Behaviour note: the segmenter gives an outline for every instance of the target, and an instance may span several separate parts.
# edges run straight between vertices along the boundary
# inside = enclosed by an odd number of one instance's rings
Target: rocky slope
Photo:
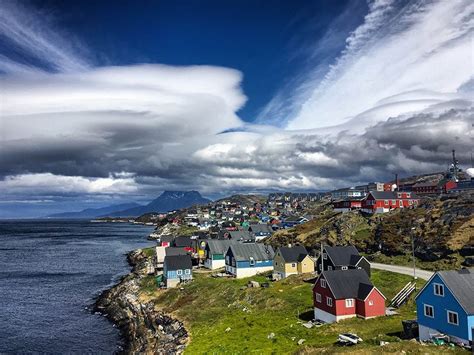
[[[411,251],[411,238],[413,234],[416,246],[415,251],[418,258],[425,261],[434,261],[460,254],[469,257],[471,252],[465,252],[474,246],[474,194],[467,194],[460,196],[451,196],[433,199],[425,199],[419,208],[395,210],[386,214],[371,216],[366,216],[357,211],[346,213],[335,213],[328,204],[322,206],[312,221],[288,230],[281,230],[265,242],[276,247],[290,243],[300,243],[311,249],[318,249],[321,242],[334,245],[354,244],[359,250],[369,253],[381,252],[389,256],[405,255]]]
[[[140,249],[129,254],[127,258],[133,269],[131,273],[123,278],[117,285],[101,294],[95,304],[95,311],[105,313],[109,319],[118,326],[125,341],[124,353],[131,354],[139,353],[156,354],[181,354],[186,345],[188,335],[182,323],[157,310],[153,302],[144,302],[140,299],[139,290],[140,280],[146,276],[147,265],[150,261]]]

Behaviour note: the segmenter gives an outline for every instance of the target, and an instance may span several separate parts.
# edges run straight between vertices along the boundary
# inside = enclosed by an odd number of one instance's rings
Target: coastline
[[[100,294],[94,305],[94,312],[99,312],[103,314],[119,328],[125,346],[118,352],[127,354],[138,353],[179,354],[184,351],[188,338],[188,334],[183,323],[156,309],[153,302],[144,303],[140,300],[139,293],[140,280],[145,276],[149,258],[139,249],[127,254],[127,261],[132,267],[131,272],[121,278],[116,285]]]

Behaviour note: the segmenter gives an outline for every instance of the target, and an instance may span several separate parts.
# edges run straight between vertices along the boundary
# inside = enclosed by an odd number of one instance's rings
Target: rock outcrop
[[[181,354],[184,349],[188,338],[187,332],[181,322],[156,309],[153,302],[142,302],[139,297],[140,281],[146,275],[147,265],[149,261],[147,257],[140,249],[128,254],[127,258],[129,263],[133,266],[132,272],[121,279],[117,285],[101,294],[95,303],[95,311],[103,313],[118,326],[125,341],[123,353]]]

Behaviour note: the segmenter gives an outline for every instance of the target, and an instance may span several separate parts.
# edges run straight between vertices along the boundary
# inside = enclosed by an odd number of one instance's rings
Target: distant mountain
[[[165,212],[190,207],[194,205],[206,204],[212,201],[203,197],[202,197],[200,193],[196,191],[165,191],[157,198],[149,203],[148,205],[131,208],[109,214],[106,216],[115,217],[134,217],[142,215],[146,213],[155,212]]]
[[[142,207],[142,206],[136,203],[125,203],[121,204],[118,204],[96,209],[90,208],[75,212],[68,212],[53,214],[46,217],[48,218],[69,219],[90,218],[94,218],[103,216],[112,213],[133,208]]]

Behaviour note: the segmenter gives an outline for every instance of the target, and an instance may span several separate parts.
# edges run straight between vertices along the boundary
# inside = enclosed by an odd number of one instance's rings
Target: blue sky
[[[98,207],[128,201],[147,202],[166,189],[195,189],[212,198],[238,192],[315,191],[390,179],[396,172],[402,176],[444,170],[452,148],[457,150],[461,161],[468,163],[473,143],[471,135],[474,61],[472,44],[474,5],[468,0],[269,1],[4,1],[0,3],[0,80],[2,100],[0,120],[0,218],[33,217],[64,210]]]

